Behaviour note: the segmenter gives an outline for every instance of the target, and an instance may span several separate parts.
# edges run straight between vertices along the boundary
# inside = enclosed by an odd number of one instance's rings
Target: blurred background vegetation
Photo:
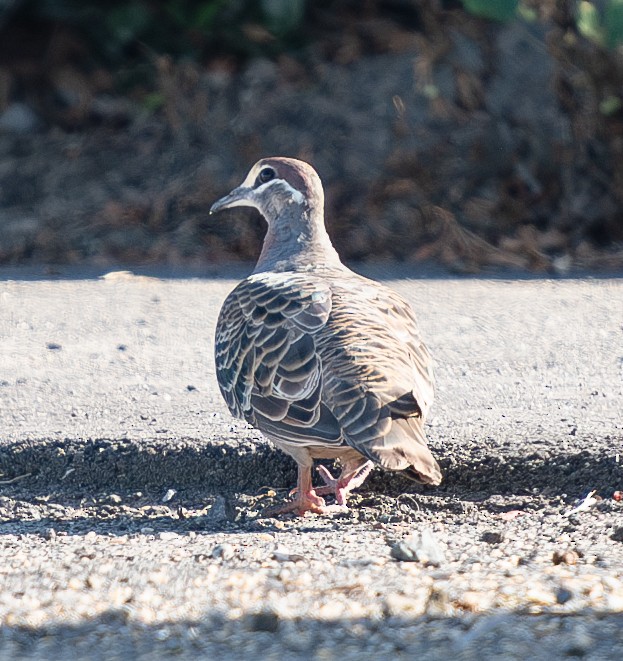
[[[490,264],[564,272],[575,267],[623,269],[623,0],[102,0],[0,0],[0,263],[47,262],[153,262],[196,263],[255,258],[262,235],[261,222],[242,213],[225,226],[211,226],[204,216],[209,202],[242,177],[255,158],[277,152],[312,160],[326,180],[329,227],[342,253],[350,259],[439,260],[458,270],[477,270]]]
[[[45,26],[57,28],[64,26],[75,30],[88,40],[92,49],[90,55],[112,65],[143,59],[147,50],[177,56],[188,56],[201,61],[217,53],[245,58],[258,55],[273,55],[299,47],[314,37],[315,29],[322,27],[315,19],[318,13],[356,8],[355,3],[335,0],[92,0],[0,0],[0,22],[28,29]],[[579,32],[602,47],[615,48],[623,42],[623,0],[582,0],[578,2],[547,2],[511,0],[462,0],[462,2],[436,2],[439,10],[456,8],[460,3],[472,15],[503,22],[520,17],[534,21],[543,13],[565,12],[574,21]],[[377,4],[380,12],[400,16],[404,25],[416,29],[424,27],[418,21],[418,4],[427,4],[397,0],[381,2],[361,2],[361,6]]]

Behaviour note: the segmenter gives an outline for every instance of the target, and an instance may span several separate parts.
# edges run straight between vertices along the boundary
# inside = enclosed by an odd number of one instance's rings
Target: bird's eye
[[[271,167],[264,167],[260,172],[256,180],[256,186],[258,186],[268,182],[272,180],[276,177],[276,171]]]

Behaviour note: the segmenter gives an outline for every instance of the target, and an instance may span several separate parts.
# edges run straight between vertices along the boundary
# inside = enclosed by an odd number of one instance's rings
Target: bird
[[[375,465],[391,471],[401,471],[408,477],[429,485],[440,485],[442,473],[426,442],[425,422],[434,397],[433,360],[422,338],[413,308],[395,291],[378,282],[357,274],[342,263],[325,227],[323,187],[319,176],[310,164],[293,158],[273,157],[258,160],[241,184],[212,205],[210,214],[235,207],[254,207],[265,218],[267,229],[255,270],[228,294],[219,313],[214,340],[215,367],[219,389],[232,415],[245,420],[296,461],[298,471],[297,484],[286,503],[273,509],[275,514],[324,514],[346,507],[351,490],[361,486]],[[314,459],[339,459],[342,472],[336,477],[322,464],[317,469],[324,485],[313,487],[312,471]],[[336,504],[327,506],[324,496],[333,494]]]

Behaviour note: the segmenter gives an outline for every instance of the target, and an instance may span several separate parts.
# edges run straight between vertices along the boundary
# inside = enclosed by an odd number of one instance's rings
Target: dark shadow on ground
[[[111,609],[93,618],[77,624],[64,623],[35,627],[3,625],[0,629],[0,657],[18,659],[64,658],[79,659],[195,659],[200,658],[239,659],[243,649],[245,658],[276,658],[277,654],[291,660],[317,658],[324,649],[326,658],[358,659],[373,658],[389,658],[388,654],[423,660],[458,658],[465,660],[489,658],[538,659],[555,658],[588,658],[606,661],[616,659],[623,646],[623,614],[586,610],[570,615],[551,613],[534,614],[512,611],[478,614],[459,613],[452,617],[429,614],[417,616],[395,615],[388,611],[382,619],[369,618],[325,620],[311,618],[285,619],[269,609],[234,619],[228,618],[225,613],[208,614],[202,619],[147,625],[132,620],[132,606],[126,608]]]
[[[203,489],[207,492],[255,492],[265,487],[290,489],[296,482],[295,464],[291,459],[267,443],[243,444],[227,440],[203,442],[197,439],[171,439],[137,441],[125,439],[72,439],[3,443],[0,447],[0,485],[17,483],[33,492],[51,487],[57,490],[72,492],[102,489],[166,489],[170,487]],[[451,453],[439,459],[445,479],[439,487],[425,487],[405,479],[399,474],[376,469],[366,482],[366,489],[393,494],[403,493],[476,494],[483,497],[494,494],[527,494],[550,491],[575,494],[586,488],[621,489],[621,464],[617,460],[617,448],[623,447],[623,438],[610,438],[606,449],[582,450],[572,453],[532,452],[527,455],[514,454],[496,449],[495,454],[484,448],[453,448]],[[582,447],[582,438],[576,444]]]
[[[44,443],[4,445],[0,447],[0,470],[5,477],[0,482],[0,534],[83,535],[92,530],[105,535],[195,531],[199,533],[262,531],[284,532],[274,518],[264,516],[267,507],[284,502],[297,477],[293,461],[267,444],[243,446],[225,442],[200,445],[195,441],[161,441],[147,445],[128,441],[94,440],[48,441]],[[446,481],[436,488],[420,486],[397,475],[376,469],[363,487],[351,495],[350,510],[339,516],[340,525],[398,523],[422,525],[450,517],[462,522],[475,510],[494,519],[514,510],[533,515],[559,515],[593,488],[605,499],[595,506],[607,516],[617,516],[613,492],[621,487],[621,468],[613,451],[584,451],[552,457],[536,453],[526,456],[502,455],[453,455],[442,461]],[[333,520],[313,517],[295,524],[298,532],[324,529]],[[611,446],[620,447],[621,440]]]

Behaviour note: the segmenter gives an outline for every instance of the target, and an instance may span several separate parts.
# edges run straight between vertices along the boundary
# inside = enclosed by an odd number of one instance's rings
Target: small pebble
[[[402,617],[418,617],[424,614],[430,595],[430,589],[422,588],[413,595],[405,595],[398,593],[391,593],[385,598],[384,611],[387,616]]]
[[[502,533],[494,531],[487,531],[483,533],[481,538],[483,542],[490,544],[498,544],[502,542],[504,538]]]
[[[565,551],[555,550],[552,556],[552,561],[554,565],[558,565],[562,564],[569,565],[575,565],[579,559],[579,556],[577,552],[572,550],[563,550]]]
[[[170,531],[159,532],[158,538],[163,541],[171,541],[176,540],[180,537],[178,533]]]
[[[171,488],[166,491],[166,492],[162,499],[162,503],[166,503],[172,500],[175,495],[177,494],[177,490]]]
[[[279,562],[300,562],[305,559],[303,555],[298,554],[290,552],[289,550],[283,547],[277,547],[273,552],[272,557]]]
[[[614,541],[623,542],[623,526],[622,526],[615,528],[613,533],[610,538]]]
[[[223,496],[217,495],[214,502],[209,510],[206,515],[206,519],[211,522],[219,522],[227,520],[226,501]]]
[[[493,598],[491,593],[475,590],[466,590],[458,600],[457,603],[462,609],[471,612],[481,612],[490,608]]]
[[[331,620],[336,621],[344,616],[345,605],[337,600],[331,600],[321,605],[317,612],[317,617],[320,621],[325,620]]]
[[[103,583],[103,578],[96,574],[92,574],[87,577],[86,585],[92,589],[96,590],[102,587]]]
[[[68,581],[67,586],[69,589],[74,590],[80,590],[83,588],[83,584],[82,580],[77,577],[71,577]]]
[[[556,599],[557,603],[561,604],[565,604],[573,598],[573,594],[570,590],[560,587],[556,593]]]
[[[551,606],[557,602],[556,596],[548,590],[540,586],[535,586],[527,591],[526,596],[527,601],[539,606]]]
[[[279,627],[279,618],[276,613],[269,611],[267,612],[262,612],[252,615],[249,621],[249,628],[251,631],[275,633]]]
[[[235,549],[231,544],[227,543],[223,543],[221,544],[217,544],[212,550],[211,554],[213,558],[217,559],[221,559],[226,561],[232,558],[235,554]]]
[[[415,533],[403,540],[394,544],[391,549],[391,556],[400,561],[417,562],[427,565],[438,567],[446,560],[443,551],[435,539],[430,529],[425,529],[420,533]]]
[[[110,544],[117,545],[121,545],[127,543],[128,539],[128,534],[123,534],[125,535],[114,536],[110,537],[109,542]]]

